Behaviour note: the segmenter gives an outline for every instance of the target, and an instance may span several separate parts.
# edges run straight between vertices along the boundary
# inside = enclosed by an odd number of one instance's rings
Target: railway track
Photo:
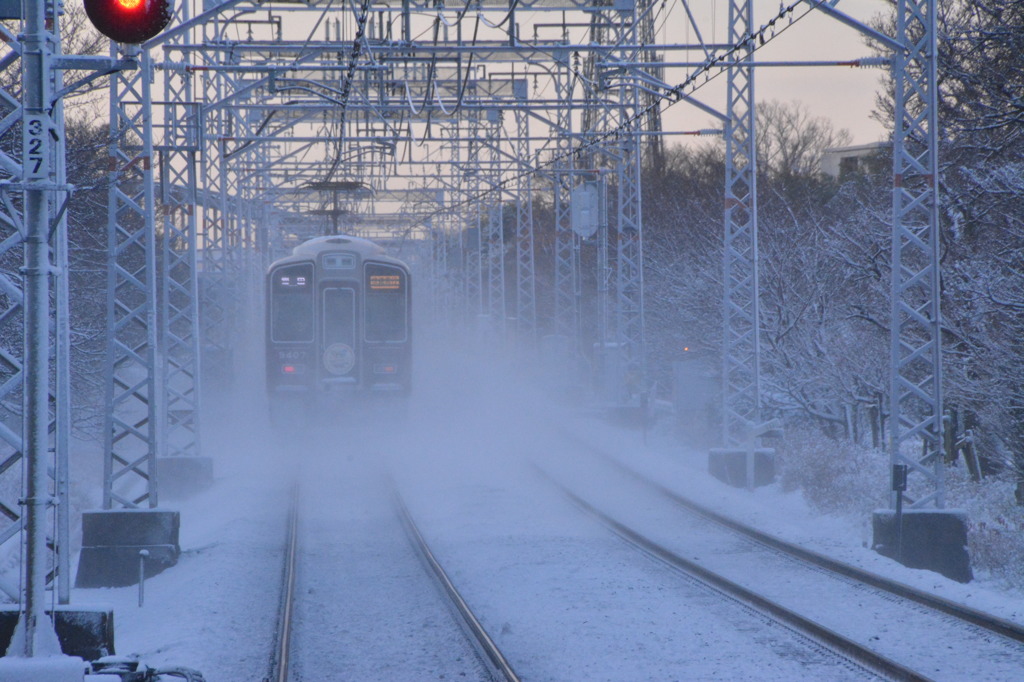
[[[288,682],[292,630],[298,550],[298,486],[294,484],[290,492],[285,547],[285,557],[282,575],[281,600],[279,607],[279,615],[268,675],[265,679],[269,682]]]
[[[726,559],[712,557],[715,551],[699,544],[674,544],[663,530],[658,540],[636,520],[624,523],[616,512],[608,512],[586,494],[559,482],[560,477],[539,466],[542,475],[560,488],[571,501],[637,549],[796,630],[878,676],[899,680],[962,679],[962,674],[948,672],[944,659],[929,659],[927,637],[918,637],[917,646],[888,643],[880,653],[878,644],[846,631],[841,622],[823,623],[818,616],[791,605],[784,590],[772,590],[771,580],[763,581],[767,588],[762,590],[757,580],[746,580],[771,562],[763,558],[767,553],[794,566],[789,582],[800,583],[806,573],[824,576],[826,586],[808,589],[827,589],[828,580],[837,581],[860,599],[870,592],[872,604],[879,600],[890,603],[892,630],[914,629],[918,614],[928,623],[942,622],[942,632],[949,633],[963,650],[979,655],[968,642],[983,642],[992,657],[1006,658],[1008,671],[1024,663],[1024,627],[793,545],[713,511],[648,478],[610,456],[583,443],[596,462],[601,462],[621,480],[628,479],[642,495],[659,497],[676,512],[659,517],[663,528],[668,519],[673,526],[686,517],[689,529],[698,526],[717,528],[719,533],[731,534],[735,540],[718,545]],[[944,634],[932,639],[932,643],[949,641]],[[853,613],[850,620],[858,620],[863,614]],[[745,560],[747,568],[737,568]],[[700,560],[688,558],[700,554]]]
[[[498,647],[471,610],[435,556],[421,533],[397,489],[393,487],[395,507],[401,519],[409,539],[429,570],[438,587],[450,603],[461,625],[489,671],[492,679],[510,682],[518,682],[519,678]]]
[[[643,483],[684,509],[702,518],[713,522],[764,546],[893,595],[949,615],[964,622],[1017,642],[1024,643],[1024,626],[943,598],[839,561],[786,541],[725,516],[697,503],[662,485],[645,477],[612,458],[605,457],[606,461],[627,475]]]
[[[396,488],[392,484],[392,496],[395,512],[402,525],[410,544],[429,570],[429,574],[453,612],[459,625],[472,645],[492,680],[507,682],[518,682],[519,678],[458,591],[429,547]],[[290,664],[293,634],[293,623],[299,555],[298,539],[299,531],[299,486],[292,487],[288,514],[278,622],[266,682],[287,682],[290,678]]]

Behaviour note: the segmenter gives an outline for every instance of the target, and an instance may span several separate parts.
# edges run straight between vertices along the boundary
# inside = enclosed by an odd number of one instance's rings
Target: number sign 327
[[[47,126],[47,117],[43,115],[26,115],[25,120],[25,137],[24,141],[26,153],[25,158],[26,164],[24,181],[48,180],[48,156],[45,137],[48,133]]]

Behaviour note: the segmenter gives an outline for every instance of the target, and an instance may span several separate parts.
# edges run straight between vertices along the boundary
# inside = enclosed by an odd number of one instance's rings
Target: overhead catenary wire
[[[664,106],[664,111],[674,106],[702,88],[720,75],[721,71],[712,73],[713,69],[730,61],[743,50],[748,49],[753,53],[759,50],[807,16],[827,0],[794,0],[787,5],[782,5],[771,19],[719,53],[710,56],[683,81],[665,92],[662,97],[639,109],[614,128],[608,131],[592,133],[590,138],[581,142],[566,152],[549,157],[547,161],[537,164],[534,168],[507,176],[491,188],[476,192],[455,203],[421,217],[421,222],[425,223],[441,215],[451,213],[456,209],[482,201],[490,194],[506,191],[509,186],[523,177],[540,174],[571,158],[579,159],[584,152],[626,134],[634,134],[631,129],[654,109]],[[790,16],[790,21],[786,25],[776,26],[781,21],[793,14],[801,3],[809,6],[797,16]],[[585,83],[587,79],[574,68],[574,77]]]
[[[369,14],[371,0],[362,0],[357,17],[357,24],[346,74],[342,84],[338,129],[338,135],[336,139],[336,152],[330,168],[325,175],[324,181],[329,182],[336,171],[341,159],[341,149],[344,140],[347,105],[358,60],[361,53],[366,24]]]
[[[712,54],[702,39],[700,43],[708,56],[704,62],[681,83],[661,93],[661,97],[638,109],[613,128],[602,132],[591,132],[588,138],[573,144],[571,149],[548,157],[546,161],[534,163],[532,169],[522,170],[523,164],[519,164],[519,171],[507,176],[497,187],[478,190],[457,203],[425,216],[425,220],[481,199],[494,191],[502,191],[525,175],[543,173],[559,162],[571,157],[577,158],[597,146],[616,140],[626,134],[633,135],[636,124],[655,111],[666,111],[721,74],[711,72],[730,60],[741,50],[747,48],[755,52],[826,1],[795,0],[788,5],[780,6],[778,13],[758,30],[751,32],[723,51]],[[368,45],[364,35],[369,11],[369,0],[364,0],[357,9],[353,0],[353,11],[358,21],[339,104],[340,114],[334,125],[341,128],[334,136],[337,148],[324,177],[329,181],[340,166],[347,106],[360,56]],[[436,71],[432,68],[420,112],[427,106],[428,125],[432,110],[429,104],[436,105],[445,116],[452,117],[462,109],[473,71],[474,51],[470,51],[468,61],[452,107],[446,106],[451,100],[436,91]],[[777,23],[795,11],[798,4],[805,3],[809,6],[800,15],[790,18],[790,24],[776,28]],[[474,14],[474,31],[469,46],[476,47],[481,16],[479,11]],[[440,47],[437,18],[423,33],[433,30],[432,43],[435,48]],[[473,3],[467,2],[458,12],[453,22],[462,23]],[[577,67],[573,72],[573,79],[594,88]],[[407,102],[415,115],[411,91],[406,87]],[[656,22],[667,6],[663,1],[654,16]],[[551,45],[535,45],[540,52],[550,52]],[[516,41],[519,46],[529,49],[532,41]],[[446,25],[450,25],[439,7],[437,15]],[[640,52],[645,46],[634,46],[628,49]],[[431,137],[429,133],[419,142],[420,146]],[[646,11],[650,11],[657,5],[653,4]],[[603,101],[603,106],[614,106]],[[436,50],[431,64],[436,60]],[[698,82],[703,75],[704,83]],[[270,121],[265,121],[260,130]]]

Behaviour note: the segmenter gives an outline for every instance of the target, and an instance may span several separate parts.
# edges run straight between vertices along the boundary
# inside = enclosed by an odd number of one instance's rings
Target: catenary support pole
[[[892,311],[891,335],[890,454],[891,466],[909,466],[908,500],[912,508],[931,507],[941,509],[945,506],[945,481],[942,416],[941,316],[939,266],[940,262],[938,155],[938,102],[936,0],[900,0],[897,6],[897,38],[906,45],[906,50],[896,50],[893,60],[895,99],[893,146]],[[904,451],[905,443],[920,453],[923,441],[923,454],[916,456]],[[895,506],[895,493],[891,494],[891,504]]]
[[[743,46],[734,53],[728,75],[728,122],[726,126],[725,229],[724,269],[723,392],[723,445],[728,448],[745,444],[750,427],[760,422],[760,374],[759,313],[755,111],[753,62],[752,16],[753,0],[730,0],[730,41]]]

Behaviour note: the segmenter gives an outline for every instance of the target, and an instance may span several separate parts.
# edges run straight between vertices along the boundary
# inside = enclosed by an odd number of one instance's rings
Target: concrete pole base
[[[879,510],[873,513],[873,549],[884,556],[894,559],[906,567],[931,570],[961,583],[970,582],[973,578],[967,546],[967,528],[966,513],[954,510],[912,509],[903,511],[902,528],[898,528],[895,510]]]
[[[775,479],[775,450],[771,448],[758,448],[752,451],[743,449],[714,448],[709,451],[708,462],[708,470],[711,475],[723,482],[734,487],[745,488],[761,487],[773,483]],[[748,473],[751,469],[748,462],[748,456],[753,458],[752,468],[753,476],[752,482],[748,482]]]
[[[141,571],[148,578],[176,564],[180,553],[179,539],[180,517],[179,512],[159,509],[85,511],[82,516],[83,540],[75,586],[79,588],[110,587],[122,587],[138,584]]]

